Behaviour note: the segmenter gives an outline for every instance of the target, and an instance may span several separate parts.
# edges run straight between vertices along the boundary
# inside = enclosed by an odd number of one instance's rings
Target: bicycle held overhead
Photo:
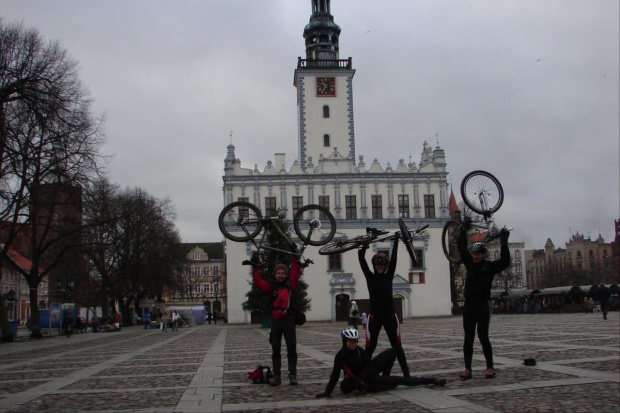
[[[509,231],[513,228],[505,228],[499,229],[495,222],[493,214],[499,210],[504,200],[504,193],[500,181],[489,172],[478,170],[469,173],[462,179],[460,190],[463,201],[467,207],[478,215],[467,217],[461,221],[452,220],[446,223],[442,231],[442,247],[445,255],[449,261],[456,264],[462,262],[457,246],[458,235],[462,230],[467,231],[470,235],[476,233],[485,233],[484,238],[480,241],[487,243],[499,238],[500,234],[503,230]]]
[[[320,246],[329,242],[333,237],[336,231],[336,222],[329,210],[321,206],[312,204],[300,208],[293,217],[293,229],[302,242],[302,246],[298,248],[294,241],[280,228],[276,221],[280,221],[285,218],[279,215],[263,217],[259,208],[253,204],[243,201],[238,201],[227,205],[221,212],[218,219],[219,228],[225,237],[236,242],[251,242],[259,253],[261,249],[276,251],[294,255],[301,256],[307,245]],[[271,228],[287,241],[294,252],[269,246],[266,241],[267,233]],[[306,260],[307,265],[312,262],[310,260]],[[262,235],[258,237],[262,230]]]
[[[372,243],[393,240],[397,232],[390,232],[375,228],[366,228],[367,233],[350,239],[342,238],[334,241],[326,245],[319,250],[319,254],[324,255],[346,252],[363,246]],[[414,264],[417,262],[413,245],[413,241],[415,237],[421,235],[428,226],[428,225],[412,230],[407,227],[403,219],[398,218],[401,240],[405,245],[410,256]]]

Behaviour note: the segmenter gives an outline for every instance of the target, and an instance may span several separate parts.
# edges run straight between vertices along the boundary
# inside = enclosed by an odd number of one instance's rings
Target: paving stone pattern
[[[288,386],[286,346],[282,347],[283,383],[280,387],[252,384],[247,373],[258,365],[272,365],[267,329],[253,326],[206,325],[166,332],[131,327],[115,333],[78,334],[69,338],[58,336],[36,341],[23,338],[13,343],[0,344],[0,412],[278,412],[357,412],[361,411],[402,412],[620,412],[620,327],[618,313],[613,311],[606,322],[597,314],[499,315],[492,318],[490,335],[494,350],[497,378],[484,379],[485,363],[479,343],[475,343],[473,380],[461,381],[458,376],[462,369],[462,320],[456,317],[405,320],[402,326],[402,343],[413,375],[448,378],[446,387],[421,386],[371,394],[357,393],[344,395],[337,388],[330,399],[316,399],[314,395],[323,391],[332,368],[333,358],[340,345],[339,334],[345,323],[309,323],[297,329],[299,386]],[[382,331],[375,355],[390,345]],[[538,364],[532,367],[522,366],[523,358],[536,357]],[[397,362],[392,374],[402,374]]]

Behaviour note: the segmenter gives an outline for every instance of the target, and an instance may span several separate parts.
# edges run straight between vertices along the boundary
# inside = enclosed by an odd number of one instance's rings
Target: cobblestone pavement
[[[494,350],[497,378],[484,379],[484,360],[479,343],[475,346],[473,380],[460,381],[457,374],[462,370],[462,330],[460,317],[406,320],[402,325],[402,340],[412,375],[446,377],[449,383],[443,389],[431,386],[401,387],[384,393],[343,395],[337,388],[330,399],[317,399],[313,396],[324,390],[340,340],[339,334],[345,323],[310,323],[298,328],[298,386],[289,386],[284,376],[282,386],[254,385],[247,378],[247,372],[259,364],[272,365],[266,330],[255,326],[204,325],[166,333],[134,327],[113,333],[77,334],[70,338],[56,337],[36,341],[24,340],[0,345],[0,412],[239,412],[252,411],[275,412],[357,412],[361,410],[390,412],[620,412],[620,331],[619,314],[613,311],[605,322],[599,314],[497,315],[492,318],[490,335]],[[535,357],[538,364],[532,368],[521,365],[524,358]],[[377,352],[388,347],[387,337],[382,331]],[[392,373],[401,374],[397,363]],[[288,363],[283,356],[283,372]]]

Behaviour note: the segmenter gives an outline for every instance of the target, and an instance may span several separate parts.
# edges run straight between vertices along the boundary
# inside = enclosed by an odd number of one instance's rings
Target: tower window
[[[323,106],[323,118],[330,118],[330,109],[328,105],[324,105],[326,106]]]
[[[330,138],[329,134],[325,134],[323,137],[323,146],[325,147],[329,147],[330,145]]]

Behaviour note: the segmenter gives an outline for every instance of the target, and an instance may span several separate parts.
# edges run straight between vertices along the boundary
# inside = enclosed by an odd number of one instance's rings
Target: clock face
[[[335,89],[335,77],[317,77],[317,96],[336,96]]]

